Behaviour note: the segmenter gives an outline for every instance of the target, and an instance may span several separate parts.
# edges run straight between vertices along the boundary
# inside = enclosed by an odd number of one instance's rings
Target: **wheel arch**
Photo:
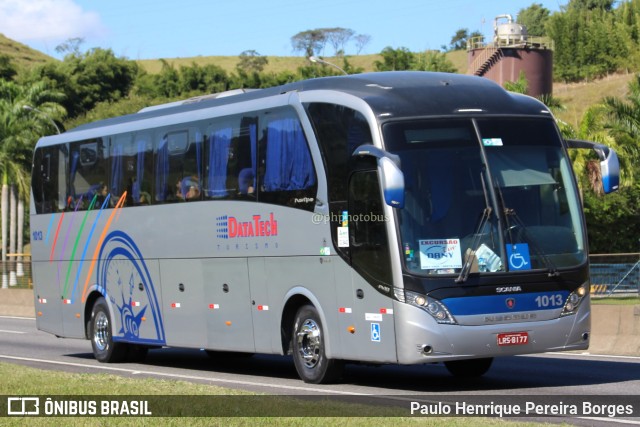
[[[94,289],[87,297],[84,309],[84,327],[85,335],[86,339],[91,339],[90,334],[89,322],[91,318],[92,314],[93,308],[97,300],[101,297],[107,300],[107,299],[105,295],[98,291]],[[107,305],[110,309],[111,307],[108,301],[107,301]]]
[[[320,317],[324,330],[325,338],[325,343],[327,354],[331,355],[331,332],[327,327],[328,323],[325,313],[319,300],[307,289],[303,287],[294,287],[284,296],[284,301],[280,324],[282,350],[283,354],[291,354],[292,348],[291,334],[297,312],[303,305],[311,305],[315,307]]]

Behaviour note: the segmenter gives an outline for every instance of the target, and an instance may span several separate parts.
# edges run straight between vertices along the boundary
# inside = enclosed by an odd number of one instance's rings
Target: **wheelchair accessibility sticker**
[[[371,323],[371,341],[376,342],[381,342],[380,324],[376,323]]]
[[[528,244],[524,243],[519,243],[517,244],[506,244],[507,255],[509,263],[509,271],[526,270],[531,270],[530,253]]]

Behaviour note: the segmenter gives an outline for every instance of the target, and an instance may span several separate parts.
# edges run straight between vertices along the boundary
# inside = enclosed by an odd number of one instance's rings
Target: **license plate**
[[[516,332],[512,333],[502,333],[497,335],[497,342],[498,346],[504,346],[521,345],[528,344],[529,338],[527,332]]]

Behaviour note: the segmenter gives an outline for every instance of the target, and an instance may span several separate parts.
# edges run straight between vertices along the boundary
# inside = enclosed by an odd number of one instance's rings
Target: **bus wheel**
[[[92,310],[90,324],[90,338],[94,355],[97,360],[104,363],[114,363],[124,361],[127,355],[127,348],[125,343],[114,343],[112,337],[112,326],[109,317],[108,307],[104,298],[100,297],[95,303]]]
[[[445,366],[451,374],[457,377],[468,378],[479,377],[485,374],[489,369],[493,361],[493,358],[481,358],[479,359],[472,359],[452,361],[444,362]]]
[[[334,382],[340,378],[343,372],[344,362],[340,360],[328,359],[325,353],[325,340],[322,323],[315,307],[311,305],[307,305],[300,308],[297,313],[293,329],[293,357],[296,369],[300,377],[304,382],[317,384]]]

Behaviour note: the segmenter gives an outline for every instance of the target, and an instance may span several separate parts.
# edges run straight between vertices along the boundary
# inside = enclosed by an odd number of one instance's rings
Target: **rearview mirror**
[[[371,156],[376,158],[379,172],[381,179],[381,185],[386,205],[396,208],[404,208],[404,193],[405,189],[403,173],[400,168],[400,158],[396,155],[391,154],[374,146],[369,144],[365,144],[357,148],[352,155],[355,156]]]
[[[607,194],[618,190],[619,186],[619,176],[620,172],[618,156],[614,150],[607,146],[589,141],[571,139],[566,140],[568,148],[580,148],[591,149],[595,151],[600,161],[600,165],[602,180],[603,191]]]

